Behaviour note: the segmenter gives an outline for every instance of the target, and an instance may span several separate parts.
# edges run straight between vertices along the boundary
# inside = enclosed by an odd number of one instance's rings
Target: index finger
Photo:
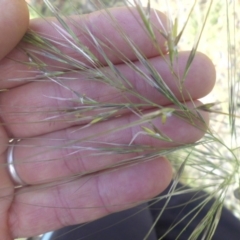
[[[9,5],[9,0],[1,0],[0,19],[0,29],[1,33],[0,42],[0,59],[1,59],[13,49],[21,39],[26,31],[27,31],[29,18],[27,6],[27,5],[23,3],[26,1],[22,0],[18,1],[13,1]]]
[[[58,28],[59,24],[55,18],[51,18],[47,20],[37,19],[32,21],[30,27],[32,30],[46,37],[54,46],[58,48],[61,56],[74,60],[76,63],[90,65],[89,59],[85,55],[81,53],[81,49],[84,45],[86,50],[89,50],[98,60],[99,65],[103,66],[107,64],[105,59],[94,41],[94,39],[101,44],[102,49],[110,62],[114,64],[122,63],[123,55],[125,60],[132,61],[137,60],[136,54],[129,43],[131,42],[145,57],[150,58],[159,55],[159,50],[166,54],[165,39],[161,33],[167,25],[166,17],[162,13],[152,11],[150,20],[153,26],[156,37],[156,42],[154,47],[152,39],[150,38],[136,9],[123,7],[125,8],[115,8],[108,11],[100,11],[85,15],[66,19],[66,21],[76,36],[77,40],[71,40],[75,45],[69,43],[70,38],[62,35],[68,35]],[[10,59],[6,59],[1,62],[0,69],[4,81],[1,82],[3,88],[11,88],[26,83],[28,79],[37,75],[36,70],[32,71],[28,65],[21,64],[21,62],[29,62],[29,55],[16,48],[9,56]],[[39,52],[38,57],[48,66],[47,69],[56,70],[77,68],[77,65],[65,64],[55,59],[47,58],[42,51],[38,50]],[[15,79],[17,78],[23,81],[7,81],[7,79]],[[32,49],[29,43],[23,47]],[[10,60],[14,58],[18,62]],[[77,50],[76,46],[80,47]],[[157,44],[158,49],[155,47]]]

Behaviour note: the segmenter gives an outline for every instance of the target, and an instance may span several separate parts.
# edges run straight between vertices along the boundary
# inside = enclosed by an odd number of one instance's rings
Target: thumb
[[[28,27],[29,21],[29,15],[27,6],[25,0],[0,0],[0,60],[8,54],[17,44],[21,39],[26,31]]]

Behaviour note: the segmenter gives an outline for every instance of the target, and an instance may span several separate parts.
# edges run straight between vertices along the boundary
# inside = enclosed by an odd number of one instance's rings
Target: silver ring
[[[14,148],[17,142],[21,141],[16,139],[11,142],[8,148],[7,155],[7,164],[9,173],[13,182],[14,182],[15,186],[19,186],[18,187],[27,185],[19,176],[15,168],[14,163],[14,159],[13,154]]]

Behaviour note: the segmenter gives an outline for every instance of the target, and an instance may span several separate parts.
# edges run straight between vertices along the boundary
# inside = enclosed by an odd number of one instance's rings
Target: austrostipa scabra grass
[[[239,2],[233,1],[163,1],[159,9],[166,13],[168,20],[150,7],[157,7],[155,1],[147,1],[146,6],[140,1],[55,1],[38,1],[42,9],[34,11],[34,4],[31,12],[43,18],[45,29],[39,20],[35,20],[19,48],[22,58],[13,58],[20,70],[14,69],[19,73],[7,79],[14,87],[23,83],[26,96],[18,95],[18,88],[3,91],[3,97],[12,94],[14,101],[10,106],[2,107],[2,114],[7,120],[8,128],[13,130],[21,140],[18,145],[20,150],[17,166],[20,175],[33,186],[20,191],[15,195],[19,205],[31,208],[27,214],[39,210],[57,212],[58,217],[64,216],[61,225],[76,223],[70,217],[74,211],[81,215],[93,213],[88,209],[93,209],[98,214],[106,208],[110,211],[123,208],[124,204],[133,205],[137,202],[149,202],[149,207],[155,215],[154,220],[142,239],[149,239],[150,235],[170,210],[182,205],[184,209],[178,210],[173,222],[162,232],[157,232],[157,239],[163,239],[179,228],[175,239],[211,239],[219,221],[224,202],[238,214],[239,165],[238,156],[239,147],[238,136],[238,65],[237,52],[239,41],[237,30]],[[142,162],[148,164],[163,156],[169,159],[174,169],[174,176],[170,188],[163,194],[157,197],[145,195],[127,202],[111,201],[101,205],[89,201],[92,190],[90,182],[106,173],[115,175],[119,170],[126,170],[130,166],[135,167]],[[222,91],[215,93],[216,98],[204,103],[195,101],[211,90],[214,80],[214,73],[209,70],[210,61],[196,52],[201,50],[212,58],[217,68],[217,79],[221,80],[217,86]],[[48,198],[44,201],[38,201],[45,192],[63,192],[66,196],[54,202]],[[128,182],[130,190],[137,196],[139,191],[132,188],[139,176],[132,174],[132,178],[121,175],[122,183]],[[77,15],[99,9],[103,9],[88,20],[80,20]],[[188,196],[187,201],[172,205],[172,200],[179,196]],[[113,10],[106,8],[108,3],[125,5],[126,7]],[[206,206],[208,210],[195,226],[191,227]],[[50,216],[45,221],[50,227],[45,230],[54,230]],[[42,15],[47,12],[56,18],[50,20]],[[212,119],[208,128],[206,113],[210,113]],[[124,195],[119,184],[120,195],[116,194],[114,198],[119,199]],[[94,231],[78,238],[83,239],[90,235],[95,239]],[[64,10],[74,9],[72,18]],[[148,176],[143,175],[139,177],[148,182]],[[158,202],[163,202],[160,210],[156,208]],[[192,207],[189,212],[183,212],[188,205]],[[33,196],[26,202],[25,195]],[[141,208],[131,216],[141,213]],[[132,216],[125,217],[121,221],[126,221]],[[178,184],[180,181],[191,188]],[[110,183],[108,190],[114,192]],[[141,184],[142,188],[151,186]],[[153,184],[162,185],[161,181]],[[221,94],[229,91],[227,96]],[[220,30],[224,33],[219,37]],[[221,56],[220,68],[218,61]],[[205,136],[199,140],[205,131]],[[21,128],[28,132],[21,132]],[[79,210],[86,209],[86,213]]]

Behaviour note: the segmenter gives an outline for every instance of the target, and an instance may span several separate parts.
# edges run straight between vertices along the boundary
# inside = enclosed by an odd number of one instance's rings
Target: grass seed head
[[[112,4],[121,2],[125,5],[151,41],[153,47],[162,58],[171,73],[180,93],[179,98],[166,83],[165,79],[134,41],[129,36],[107,8],[107,1],[86,1],[86,13],[93,7],[105,8],[99,13],[109,20],[109,27],[118,31],[118,37],[133,54],[137,62],[133,60],[111,43],[111,36],[100,37],[95,35],[91,27],[84,25],[79,26],[75,16],[69,17],[64,11],[74,4],[59,2],[57,6],[50,1],[44,0],[45,5],[40,4],[41,9],[34,12],[34,5],[31,9],[32,15],[38,15],[43,18],[44,11],[51,12],[56,20],[45,18],[58,37],[43,35],[30,29],[25,35],[21,49],[26,55],[29,61],[21,63],[27,66],[30,73],[29,78],[7,79],[11,81],[19,81],[52,82],[70,93],[68,98],[57,96],[42,96],[63,103],[64,108],[56,108],[44,107],[37,109],[28,109],[23,106],[10,113],[18,117],[24,115],[37,115],[43,111],[46,118],[27,122],[17,122],[13,124],[54,124],[61,122],[82,124],[71,133],[81,132],[85,129],[91,129],[107,121],[116,120],[129,113],[133,115],[132,119],[122,125],[110,126],[106,129],[99,129],[93,134],[69,140],[64,139],[45,149],[40,148],[34,155],[23,160],[21,164],[28,164],[32,158],[44,153],[65,148],[69,151],[69,162],[72,155],[83,151],[90,157],[114,155],[123,157],[121,162],[109,164],[101,169],[87,171],[83,173],[60,177],[51,183],[50,187],[55,186],[59,181],[70,182],[81,177],[104,171],[114,171],[118,167],[124,167],[146,161],[151,161],[160,156],[168,156],[175,170],[175,175],[172,187],[166,195],[159,198],[168,198],[156,221],[160,218],[163,212],[167,207],[172,196],[186,193],[190,190],[176,189],[176,183],[180,181],[190,185],[198,191],[207,191],[209,195],[194,210],[192,221],[206,204],[214,198],[214,203],[208,213],[192,233],[189,239],[197,239],[201,235],[203,239],[211,239],[218,224],[225,197],[230,189],[235,186],[234,197],[239,201],[239,170],[238,105],[239,71],[237,67],[238,60],[237,55],[239,44],[236,31],[237,26],[231,27],[238,22],[232,13],[240,7],[237,3],[213,1],[192,1],[188,11],[180,16],[171,17],[170,10],[179,1],[167,1],[168,25],[164,28],[156,10],[150,9],[154,1],[147,1],[146,7],[139,1],[108,1]],[[216,15],[222,13],[222,8],[226,10],[227,23],[223,23],[227,30],[228,63],[227,76],[219,85],[228,91],[227,99],[228,107],[224,107],[224,101],[220,98],[213,102],[196,105],[190,95],[191,108],[187,105],[184,99],[185,82],[197,53],[207,32],[211,39],[211,33],[206,29],[209,25],[213,28],[221,26],[221,18]],[[202,132],[206,132],[204,138],[194,143],[176,142],[158,127],[168,124],[172,117],[178,118]],[[127,66],[142,81],[165,98],[171,106],[162,105],[143,95],[129,79],[111,59],[111,54]],[[109,91],[115,90],[123,99],[120,103],[106,93],[106,100],[93,97],[72,87],[75,81],[103,86],[108,86]],[[130,142],[113,143],[109,141],[100,141],[108,136],[129,131],[133,127],[137,129]],[[192,46],[182,74],[175,68],[179,61],[179,51],[189,43],[189,39],[193,39]],[[146,144],[139,144],[139,138],[154,139],[160,142],[156,145]],[[158,35],[163,36],[165,43],[165,51],[159,46]],[[209,127],[203,116],[207,112],[213,116]],[[79,31],[81,36],[91,42],[94,52],[79,37]],[[79,1],[81,9],[75,8],[74,14],[82,13],[84,3]],[[59,159],[47,159],[43,161],[63,161]],[[65,49],[75,54],[67,54],[61,49]],[[168,143],[175,143],[174,147],[169,147]],[[143,109],[149,109],[148,113],[144,113]],[[153,18],[158,20],[153,24]],[[9,89],[2,89],[3,93]],[[79,73],[83,76],[80,80]],[[212,42],[210,48],[214,47]],[[17,62],[21,60],[12,59]],[[61,6],[64,10],[62,14]]]

